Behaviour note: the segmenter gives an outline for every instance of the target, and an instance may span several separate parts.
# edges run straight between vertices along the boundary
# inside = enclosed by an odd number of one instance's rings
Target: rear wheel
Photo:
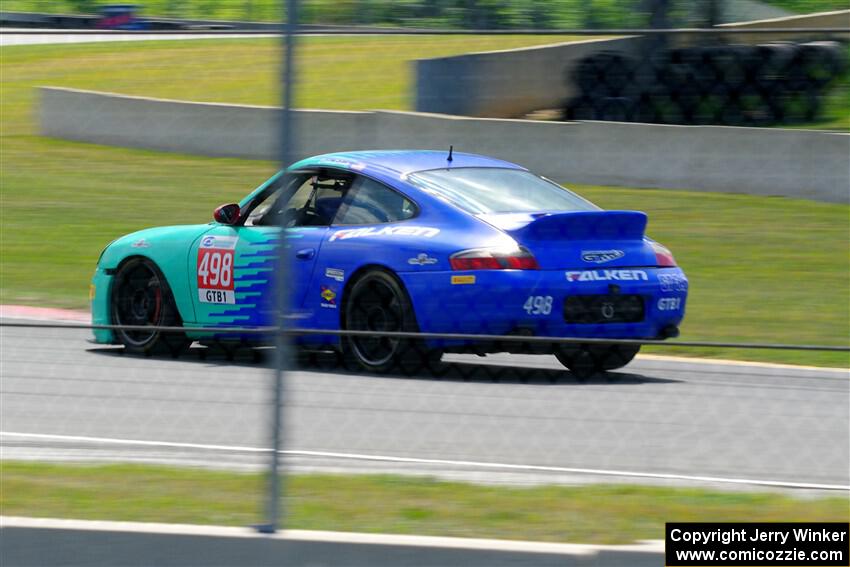
[[[375,332],[375,335],[366,336],[344,337],[342,342],[345,360],[353,366],[373,372],[386,372],[397,369],[405,373],[412,373],[438,365],[441,353],[429,350],[419,341],[383,336],[379,333],[394,332],[419,332],[412,305],[404,289],[392,275],[384,271],[376,270],[367,273],[353,284],[345,301],[344,326],[346,330]]]
[[[558,360],[574,374],[581,379],[610,370],[622,368],[631,362],[640,350],[640,345],[568,345],[559,345],[554,353]]]
[[[116,325],[137,326],[148,326],[153,328],[140,330],[119,329],[115,331],[117,338],[129,352],[146,354],[161,353],[169,353],[176,356],[190,344],[184,333],[166,332],[152,327],[170,327],[182,325],[170,289],[158,268],[149,260],[142,258],[133,258],[120,267],[113,283],[111,305],[112,322]]]

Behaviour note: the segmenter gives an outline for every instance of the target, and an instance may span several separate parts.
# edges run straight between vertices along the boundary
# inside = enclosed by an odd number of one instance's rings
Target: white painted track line
[[[630,478],[645,478],[706,483],[734,484],[767,487],[824,490],[850,491],[850,485],[825,484],[695,475],[689,475],[617,470],[563,467],[457,460],[404,457],[399,456],[302,450],[286,450],[279,453],[285,456],[309,456],[353,460],[449,466],[512,471],[561,473]],[[269,453],[268,448],[182,443],[97,437],[42,434],[0,431],[0,437],[111,444],[153,447],[165,447],[249,453]]]

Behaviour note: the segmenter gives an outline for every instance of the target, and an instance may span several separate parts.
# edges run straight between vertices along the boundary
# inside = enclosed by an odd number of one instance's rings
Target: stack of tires
[[[834,80],[848,70],[846,47],[834,40],[799,44],[786,42],[757,45],[728,45],[709,47],[693,47],[660,51],[647,58],[639,59],[615,52],[600,52],[582,59],[565,79],[577,87],[579,94],[565,104],[564,120],[599,120],[675,124],[770,125],[806,122],[818,119],[824,93]]]

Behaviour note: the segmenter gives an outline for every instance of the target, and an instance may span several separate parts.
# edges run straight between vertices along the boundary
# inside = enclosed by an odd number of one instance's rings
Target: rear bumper
[[[413,302],[420,331],[434,333],[489,334],[495,335],[518,334],[547,337],[633,339],[669,338],[672,329],[678,327],[684,317],[688,288],[688,280],[680,268],[620,268],[572,271],[560,270],[487,270],[471,272],[410,272],[400,274]],[[644,313],[641,320],[634,322],[567,323],[563,305],[569,296],[605,295],[631,294],[643,297]]]

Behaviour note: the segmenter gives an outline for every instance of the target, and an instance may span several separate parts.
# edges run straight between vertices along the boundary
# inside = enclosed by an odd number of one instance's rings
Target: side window
[[[414,204],[399,193],[377,182],[362,176],[346,197],[334,221],[334,225],[349,225],[378,224],[405,220],[415,216],[416,208]]]
[[[326,170],[317,175],[302,176],[293,180],[286,188],[280,188],[268,194],[264,200],[255,207],[246,220],[245,226],[279,226],[283,220],[284,225],[289,227],[308,226],[328,226],[338,211],[345,195],[351,186],[353,179],[350,174],[337,174]]]

